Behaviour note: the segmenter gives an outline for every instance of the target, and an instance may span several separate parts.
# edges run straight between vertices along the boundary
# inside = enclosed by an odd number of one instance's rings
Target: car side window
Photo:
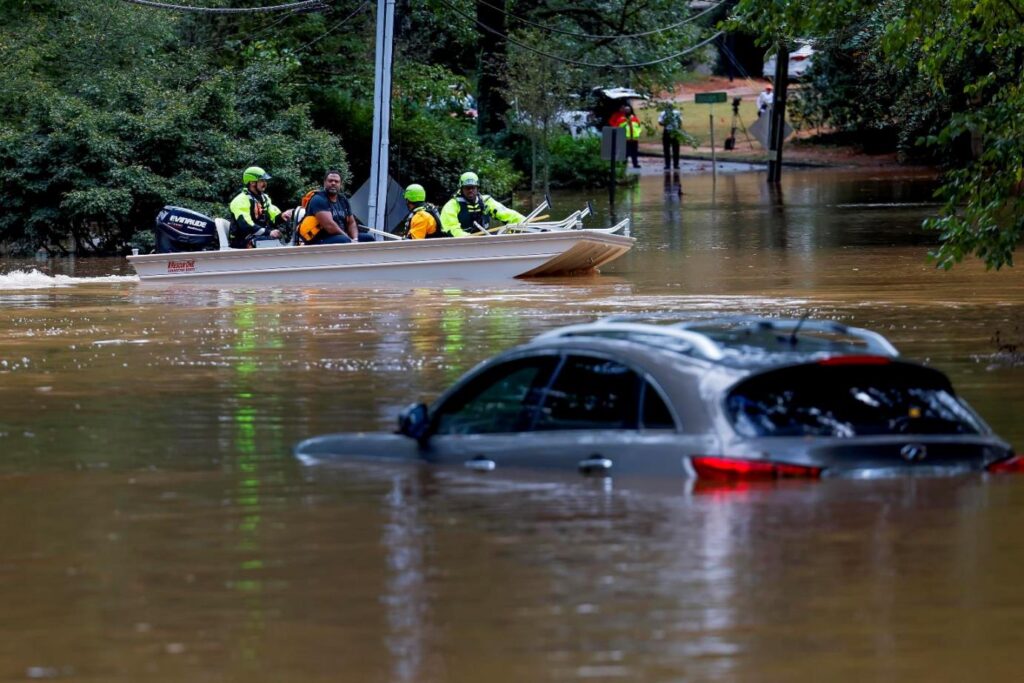
[[[534,430],[638,429],[642,379],[633,371],[621,363],[597,357],[572,355],[567,358],[546,394],[541,409],[537,412]]]
[[[513,360],[490,368],[476,376],[436,409],[434,419],[434,433],[439,435],[466,434],[507,433],[528,430],[537,406],[558,360],[557,356],[543,356]]]
[[[646,429],[674,429],[676,425],[671,412],[659,393],[649,382],[644,382],[643,390],[641,426]]]

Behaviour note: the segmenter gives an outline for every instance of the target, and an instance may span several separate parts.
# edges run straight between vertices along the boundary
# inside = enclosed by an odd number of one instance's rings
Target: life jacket
[[[626,133],[626,139],[631,141],[634,140],[638,140],[643,130],[643,127],[638,118],[634,114],[622,121],[619,125],[620,128],[624,128]]]
[[[332,202],[324,190],[314,190],[306,194],[302,200],[302,207],[307,208],[314,195],[321,194],[327,201],[333,218],[336,224],[344,230],[347,216],[351,214],[351,208],[347,197],[339,192],[337,202]],[[297,231],[300,239],[307,244],[315,243],[321,234],[322,229],[315,215],[307,213],[299,224]]]
[[[461,193],[453,197],[459,204],[458,220],[462,229],[470,232],[475,231],[474,223],[478,223],[483,228],[488,228],[490,223],[490,217],[485,211],[485,206],[490,197],[486,195],[478,194],[474,204],[470,204]]]
[[[449,236],[442,232],[441,221],[437,207],[429,203],[426,202],[413,208],[395,233],[398,237],[407,238],[411,229],[411,224],[414,217],[418,212],[425,211],[435,220],[435,230],[424,237],[429,238],[433,238]]]
[[[253,234],[262,228],[268,231],[272,228],[269,212],[270,198],[266,193],[262,193],[258,199],[246,188],[243,192],[249,200],[249,214],[253,221],[252,227],[246,221],[240,221],[237,216],[233,214],[229,234],[229,245],[233,248],[243,248],[249,246],[248,240]]]

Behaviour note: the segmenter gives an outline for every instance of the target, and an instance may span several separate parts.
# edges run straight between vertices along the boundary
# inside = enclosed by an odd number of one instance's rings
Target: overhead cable
[[[266,13],[284,11],[298,12],[303,11],[322,11],[329,7],[321,0],[304,0],[280,5],[259,7],[239,8],[224,8],[204,7],[185,5],[179,5],[157,2],[150,0],[123,0],[127,3],[173,11],[218,14]]]
[[[326,30],[315,38],[303,44],[304,45],[294,52],[297,54],[301,54],[307,51],[313,45],[329,35],[345,24],[369,6],[369,0],[364,0],[364,2],[349,14]]]
[[[721,30],[699,43],[679,52],[660,58],[644,62],[625,64],[607,63],[601,64],[566,58],[539,50],[500,32],[472,17],[466,14],[445,0],[440,0],[442,4],[464,18],[475,23],[488,32],[505,40],[521,48],[534,53],[560,62],[592,68],[626,69],[650,66],[680,58],[706,45],[725,33]]]
[[[551,33],[592,40],[613,40],[634,38],[647,36],[675,29],[694,21],[722,5],[725,0],[721,0],[700,12],[674,24],[643,32],[628,34],[614,34],[608,35],[573,32],[537,23],[518,16],[490,3],[485,0],[476,0],[480,4],[486,6],[522,23]]]

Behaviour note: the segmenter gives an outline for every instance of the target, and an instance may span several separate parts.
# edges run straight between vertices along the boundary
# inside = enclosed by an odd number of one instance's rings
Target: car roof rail
[[[629,314],[607,317],[594,322],[567,326],[539,335],[535,340],[549,340],[562,337],[598,337],[642,341],[659,347],[716,362],[753,352],[773,356],[779,354],[844,355],[861,354],[897,357],[900,353],[883,335],[867,329],[848,326],[837,321],[749,316],[728,316],[699,320],[680,320],[678,315]],[[641,321],[672,320],[667,325]]]
[[[668,326],[643,323],[621,322],[609,319],[604,319],[595,322],[566,326],[540,335],[534,339],[538,341],[567,337],[598,337],[639,341],[641,339],[658,346],[666,347],[671,350],[700,356],[710,360],[720,360],[724,355],[721,347],[707,336],[701,333]]]

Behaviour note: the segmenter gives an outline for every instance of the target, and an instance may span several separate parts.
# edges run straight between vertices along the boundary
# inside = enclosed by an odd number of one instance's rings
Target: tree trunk
[[[505,0],[488,0],[488,4],[477,3],[476,14],[478,22],[478,71],[477,94],[477,131],[480,136],[496,133],[504,129],[505,125],[504,121],[508,106],[501,92],[501,74],[505,73],[507,61],[507,40],[503,37],[507,32],[505,16],[502,12],[505,8]],[[488,31],[484,26],[491,28],[494,32]]]

